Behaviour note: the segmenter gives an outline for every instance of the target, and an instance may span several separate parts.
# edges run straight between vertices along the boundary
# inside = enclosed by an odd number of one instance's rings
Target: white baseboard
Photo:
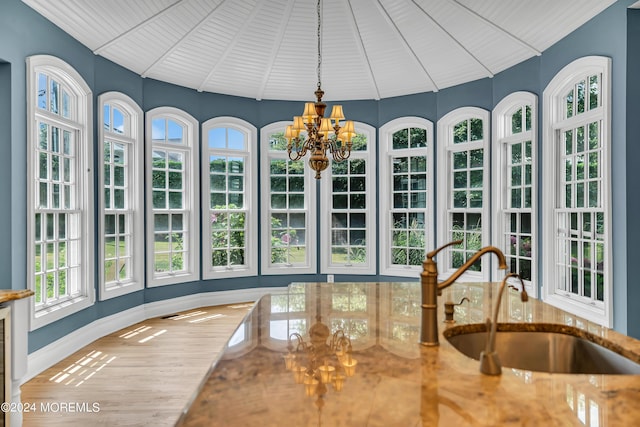
[[[194,294],[176,298],[144,304],[94,321],[76,330],[38,350],[28,355],[26,375],[20,379],[20,384],[23,384],[47,369],[95,340],[144,320],[202,307],[231,304],[258,300],[262,295],[283,292],[286,288],[272,287],[274,288],[255,288],[230,291],[222,291]]]

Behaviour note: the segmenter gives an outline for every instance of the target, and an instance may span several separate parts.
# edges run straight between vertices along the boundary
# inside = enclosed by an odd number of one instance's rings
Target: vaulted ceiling
[[[317,0],[69,0],[53,2],[49,0],[22,0],[94,52],[142,76],[168,82],[198,90],[261,99],[312,100],[317,84]],[[503,70],[537,55],[616,1],[610,0],[322,0],[322,55],[321,78],[326,100],[378,99],[415,93],[434,91],[470,81],[493,76]]]

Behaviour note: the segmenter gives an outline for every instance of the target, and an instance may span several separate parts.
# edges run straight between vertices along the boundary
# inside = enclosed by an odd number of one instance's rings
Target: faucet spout
[[[487,253],[494,253],[498,258],[500,269],[507,269],[506,259],[501,250],[493,246],[488,246],[481,249],[473,255],[457,270],[446,280],[438,285],[438,274],[437,263],[432,259],[442,250],[453,245],[461,244],[463,241],[453,241],[442,246],[428,253],[423,264],[423,272],[421,273],[422,311],[421,336],[420,338],[421,344],[428,346],[435,346],[439,345],[438,335],[437,308],[437,297],[441,290],[451,285],[482,256]]]
[[[497,330],[497,320],[499,313],[502,295],[506,286],[507,280],[512,277],[518,278],[521,285],[521,301],[524,302],[528,301],[528,295],[523,281],[519,274],[515,273],[507,273],[501,283],[498,293],[494,310],[493,320],[488,318],[486,322],[488,334],[485,350],[480,353],[480,370],[483,374],[492,375],[501,375],[501,366],[498,355],[495,350],[495,338]],[[518,290],[515,286],[509,284],[509,287]]]
[[[487,253],[493,253],[497,256],[499,264],[497,268],[505,270],[507,269],[506,258],[501,250],[494,246],[487,246],[482,248],[474,254],[448,278],[444,281],[438,284],[438,292],[452,284],[482,256]]]

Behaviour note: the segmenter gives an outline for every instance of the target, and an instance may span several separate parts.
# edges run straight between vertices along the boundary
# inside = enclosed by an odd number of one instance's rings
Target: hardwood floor
[[[27,382],[21,387],[22,401],[36,411],[24,413],[23,427],[86,426],[173,426],[209,368],[253,303],[245,303],[224,306],[208,307],[192,310],[168,317],[150,319],[99,339]]]

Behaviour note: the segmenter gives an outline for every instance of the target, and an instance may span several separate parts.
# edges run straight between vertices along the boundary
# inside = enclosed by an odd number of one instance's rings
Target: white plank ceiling
[[[317,83],[317,25],[316,0],[22,0],[27,4],[94,52],[140,75],[203,91],[261,99],[312,100]],[[487,77],[537,55],[612,4],[613,0],[322,0],[322,87],[326,93],[324,100],[378,99],[423,92],[428,92]]]

